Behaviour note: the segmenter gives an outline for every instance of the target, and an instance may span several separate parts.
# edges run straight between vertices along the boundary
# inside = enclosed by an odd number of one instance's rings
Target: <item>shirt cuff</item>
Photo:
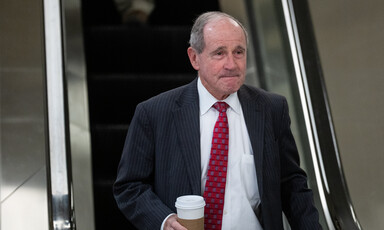
[[[160,230],[163,230],[164,226],[165,223],[167,219],[171,216],[175,214],[176,213],[172,213],[170,214],[163,220]]]

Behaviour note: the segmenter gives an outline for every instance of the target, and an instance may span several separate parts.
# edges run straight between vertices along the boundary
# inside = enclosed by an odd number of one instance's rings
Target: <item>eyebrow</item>
[[[219,47],[210,53],[210,54],[214,54],[218,52],[219,51],[223,51],[228,49],[224,46],[221,46]],[[243,51],[247,50],[243,47],[244,46],[239,45],[237,46],[236,46],[235,50],[239,49]]]
[[[226,50],[226,47],[225,46],[221,46],[211,52],[210,54],[214,54],[218,52],[218,51],[222,51]]]
[[[246,49],[246,48],[240,45],[239,45],[235,48],[237,49],[241,49],[239,50],[245,51]]]

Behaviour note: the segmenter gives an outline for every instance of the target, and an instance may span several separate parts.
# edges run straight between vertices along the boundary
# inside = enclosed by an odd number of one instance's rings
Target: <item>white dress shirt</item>
[[[228,169],[227,173],[222,226],[222,230],[235,230],[239,229],[246,230],[263,230],[254,212],[260,203],[259,190],[257,184],[256,170],[254,162],[253,152],[239,99],[236,92],[224,100],[229,106],[227,113],[229,129]],[[203,194],[205,186],[214,126],[218,117],[219,113],[216,109],[212,107],[218,100],[211,95],[202,84],[200,78],[198,80],[198,87],[200,114],[201,161],[201,194]],[[161,230],[162,230],[165,222],[171,214],[162,222]]]
[[[246,229],[259,230],[263,230],[256,216],[254,211],[260,203],[260,199],[258,187],[252,147],[250,141],[240,102],[236,92],[224,100],[230,107],[227,109],[227,113],[229,129],[229,139],[228,166],[222,225],[223,230],[237,229],[248,230]],[[201,182],[201,194],[203,194],[205,186],[210,153],[214,125],[218,117],[219,113],[212,105],[218,100],[210,94],[202,84],[200,78],[198,80],[198,88],[200,112],[201,157],[201,169],[202,173]]]

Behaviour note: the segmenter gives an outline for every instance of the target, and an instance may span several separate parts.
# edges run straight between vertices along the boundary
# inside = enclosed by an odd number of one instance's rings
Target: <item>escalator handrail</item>
[[[306,124],[307,132],[311,149],[317,183],[319,190],[322,206],[326,220],[329,229],[354,229],[358,230],[362,229],[356,216],[350,197],[344,175],[339,153],[335,134],[326,90],[323,77],[312,24],[307,1],[299,0],[282,0],[284,14],[290,42],[292,57],[294,62],[296,75]]]

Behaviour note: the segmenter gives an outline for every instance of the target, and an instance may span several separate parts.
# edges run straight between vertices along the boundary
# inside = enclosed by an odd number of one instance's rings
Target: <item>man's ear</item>
[[[194,69],[198,71],[199,69],[199,63],[198,58],[199,58],[196,50],[191,47],[190,46],[187,50],[188,56],[192,66],[193,66]]]

